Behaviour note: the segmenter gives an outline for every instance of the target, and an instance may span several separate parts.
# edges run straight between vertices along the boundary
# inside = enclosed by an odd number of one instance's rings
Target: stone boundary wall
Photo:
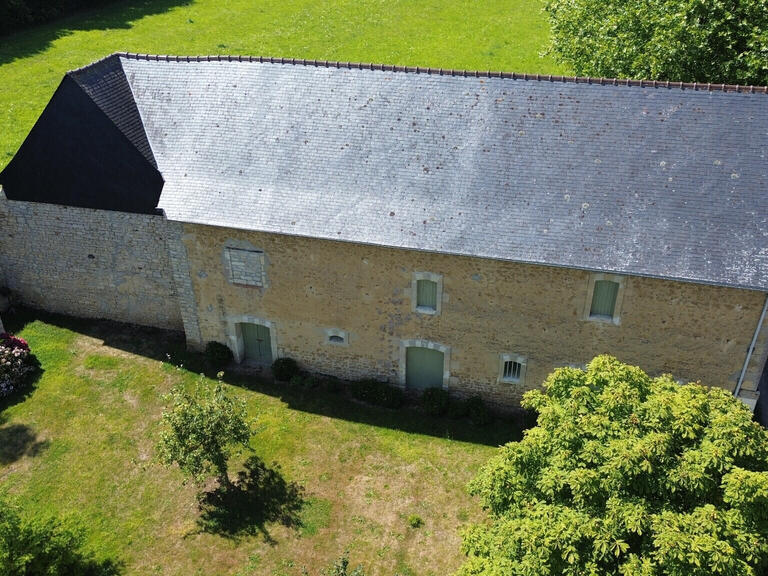
[[[167,243],[169,234],[168,222],[161,216],[143,215],[7,200],[0,190],[0,268],[3,272],[5,286],[26,305],[54,312],[83,317],[100,318],[176,330],[183,329]]]

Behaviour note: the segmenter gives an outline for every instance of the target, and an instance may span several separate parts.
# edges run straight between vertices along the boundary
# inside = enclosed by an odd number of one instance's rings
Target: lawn
[[[87,527],[87,547],[101,559],[117,560],[126,575],[175,574],[300,575],[304,565],[314,574],[348,549],[353,564],[362,563],[369,574],[444,575],[460,565],[460,527],[483,516],[478,503],[467,495],[465,485],[500,444],[517,436],[513,422],[501,419],[489,428],[476,428],[467,422],[431,418],[411,408],[394,411],[362,405],[334,392],[275,385],[247,375],[226,377],[228,390],[246,401],[250,413],[257,418],[258,433],[252,443],[254,455],[240,454],[231,471],[241,470],[247,457],[256,476],[258,501],[233,509],[209,509],[209,524],[201,524],[195,487],[184,484],[179,470],[164,467],[153,457],[163,397],[175,382],[194,383],[197,358],[184,353],[181,335],[108,323],[36,315],[4,319],[6,326],[28,340],[44,370],[29,396],[0,406],[0,493],[7,493],[31,515],[71,515]],[[409,516],[418,514],[424,525],[412,528]]]
[[[548,28],[540,0],[246,0],[131,0],[75,15],[0,39],[0,170],[10,161],[65,73],[115,51],[169,54],[238,54],[371,62],[453,68],[486,69],[534,73],[554,73],[565,72],[549,58],[539,56],[547,48]]]

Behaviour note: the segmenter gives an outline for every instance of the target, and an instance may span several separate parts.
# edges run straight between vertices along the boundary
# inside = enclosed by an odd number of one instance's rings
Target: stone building
[[[460,395],[479,393],[498,406],[514,404],[558,365],[581,365],[598,353],[610,353],[650,371],[725,387],[753,406],[768,354],[768,328],[763,328],[768,290],[768,96],[765,88],[597,80],[267,59],[165,57],[118,53],[67,75],[19,151],[0,176],[0,282],[30,305],[60,312],[184,330],[189,345],[198,349],[210,340],[229,344],[237,360],[266,363],[290,355],[310,370],[351,378],[374,377],[414,388],[440,385]]]

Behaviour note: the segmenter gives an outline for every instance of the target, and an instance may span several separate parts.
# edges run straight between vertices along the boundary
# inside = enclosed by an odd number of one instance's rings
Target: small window
[[[325,329],[326,340],[327,344],[338,346],[348,346],[348,334],[346,331],[334,328]]]
[[[260,251],[231,248],[226,248],[226,257],[229,268],[229,279],[231,283],[236,284],[260,287],[264,285],[264,254]]]
[[[618,325],[620,321],[620,313],[625,277],[600,273],[591,275],[585,310],[584,319],[610,323]]]
[[[518,383],[524,381],[526,366],[526,359],[520,356],[509,354],[503,354],[501,357],[499,377],[499,382]]]
[[[437,307],[437,283],[430,280],[417,280],[417,308],[422,308],[427,310],[436,311]]]
[[[412,310],[423,314],[434,315],[440,314],[441,308],[441,302],[443,298],[442,287],[442,275],[426,272],[416,272],[413,274],[412,287]]]
[[[590,312],[590,317],[594,317],[608,319],[612,319],[614,315],[619,286],[617,282],[606,280],[597,280],[594,284],[593,294]]]
[[[516,361],[505,361],[503,369],[503,379],[511,381],[519,381],[521,373],[522,368],[522,364]]]

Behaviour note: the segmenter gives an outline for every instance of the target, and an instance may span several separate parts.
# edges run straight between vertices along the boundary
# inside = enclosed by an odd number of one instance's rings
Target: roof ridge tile
[[[287,65],[285,64],[331,68],[339,68],[436,75],[445,75],[480,78],[495,78],[542,82],[553,82],[583,84],[606,86],[619,86],[660,89],[659,88],[713,92],[760,94],[768,94],[768,86],[762,86],[716,83],[687,82],[664,80],[657,80],[579,76],[533,74],[487,70],[452,69],[356,62],[259,56],[225,55],[186,56],[146,54],[126,52],[116,52],[87,65],[73,70],[66,74],[73,74],[97,65],[110,58],[117,57],[136,60],[178,62],[252,62]]]

